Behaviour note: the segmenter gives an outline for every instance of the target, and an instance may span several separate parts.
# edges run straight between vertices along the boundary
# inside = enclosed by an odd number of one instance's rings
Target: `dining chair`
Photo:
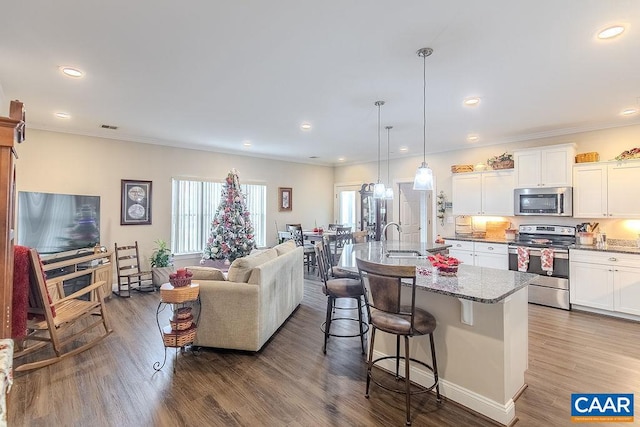
[[[331,231],[335,231],[337,228],[342,226],[342,224],[330,223],[328,226],[328,230]]]
[[[332,255],[333,261],[333,265],[337,264],[343,248],[347,244],[352,243],[353,239],[352,232],[352,228],[348,227],[338,226],[335,231],[335,236],[333,244],[333,250]]]
[[[292,240],[295,240],[296,246],[303,247],[303,251],[304,263],[307,267],[307,271],[310,271],[311,266],[315,266],[316,260],[316,256],[315,252],[314,245],[309,243],[305,243],[304,240],[303,230],[302,229],[301,224],[287,224],[287,229],[291,234]]]

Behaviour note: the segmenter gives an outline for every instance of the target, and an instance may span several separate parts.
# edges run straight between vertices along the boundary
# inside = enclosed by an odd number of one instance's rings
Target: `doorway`
[[[401,226],[402,232],[399,236],[394,227],[390,238],[398,239],[404,242],[418,243],[423,242],[432,242],[434,239],[434,232],[433,191],[423,191],[413,190],[413,181],[408,182],[398,182],[398,196],[397,200],[394,204],[394,217]]]
[[[334,190],[335,199],[334,200],[334,222],[351,227],[353,231],[360,230],[361,222],[361,218],[360,211],[361,207],[359,190],[361,189],[361,184],[336,184]]]

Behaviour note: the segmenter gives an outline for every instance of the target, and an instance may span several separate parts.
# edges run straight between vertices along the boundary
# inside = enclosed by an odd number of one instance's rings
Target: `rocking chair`
[[[35,249],[29,249],[29,256],[30,261],[29,300],[28,315],[33,318],[27,322],[27,336],[17,341],[15,359],[32,353],[51,342],[55,356],[25,363],[15,368],[16,371],[25,371],[43,367],[57,362],[67,357],[75,355],[94,346],[112,332],[106,314],[103,291],[104,281],[100,281],[79,290],[68,296],[60,295],[56,285],[47,286],[38,253]],[[72,346],[77,340],[86,335],[88,340],[79,346]],[[93,292],[95,297],[87,301],[77,298]],[[98,334],[88,334],[86,333],[97,327],[105,331]]]

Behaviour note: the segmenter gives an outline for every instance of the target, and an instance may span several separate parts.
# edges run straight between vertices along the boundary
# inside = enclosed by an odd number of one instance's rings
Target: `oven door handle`
[[[564,250],[554,250],[554,258],[559,259],[569,259],[569,255],[568,251]],[[539,257],[541,256],[541,248],[531,248],[527,247],[530,256]],[[510,248],[508,251],[509,254],[517,255],[517,247],[513,247],[513,249]]]

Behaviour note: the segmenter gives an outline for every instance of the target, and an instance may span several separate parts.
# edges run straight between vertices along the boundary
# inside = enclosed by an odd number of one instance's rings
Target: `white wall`
[[[443,190],[451,202],[452,179],[451,169],[451,165],[485,163],[488,158],[506,152],[513,153],[513,149],[569,143],[576,143],[578,153],[597,151],[602,161],[612,159],[625,150],[640,146],[640,124],[603,130],[579,133],[565,136],[544,138],[522,142],[478,147],[470,143],[468,149],[437,153],[427,155],[427,162],[434,172],[437,186],[435,193]],[[635,228],[640,226],[637,221],[633,222],[622,220],[600,219],[595,220],[551,217],[509,217],[515,227],[523,222],[530,223],[537,222],[545,224],[573,225],[584,222],[599,222],[601,228],[605,229],[609,238],[632,239],[637,238]],[[339,166],[335,168],[334,178],[336,183],[351,182],[375,182],[377,175],[377,162]],[[415,156],[390,160],[390,174],[393,179],[412,177],[422,161],[422,152]],[[443,236],[454,236],[454,224],[447,224],[443,227],[437,224],[437,232]],[[638,194],[638,183],[629,183],[630,194]],[[450,217],[452,212],[447,211],[446,215]],[[387,163],[383,161],[383,170]]]
[[[238,169],[240,183],[262,183],[267,185],[267,245],[273,245],[277,242],[276,223],[281,231],[287,223],[300,223],[306,228],[313,228],[314,223],[328,224],[332,219],[333,168],[196,150],[192,150],[28,129],[26,141],[17,146],[17,190],[101,196],[101,244],[113,249],[114,243],[132,243],[137,240],[141,248],[141,255],[147,263],[155,242],[159,238],[169,241],[171,233],[171,178],[175,176],[223,180],[232,168]],[[152,224],[120,226],[121,179],[152,180]],[[293,207],[292,212],[278,212],[277,187],[292,187]]]

